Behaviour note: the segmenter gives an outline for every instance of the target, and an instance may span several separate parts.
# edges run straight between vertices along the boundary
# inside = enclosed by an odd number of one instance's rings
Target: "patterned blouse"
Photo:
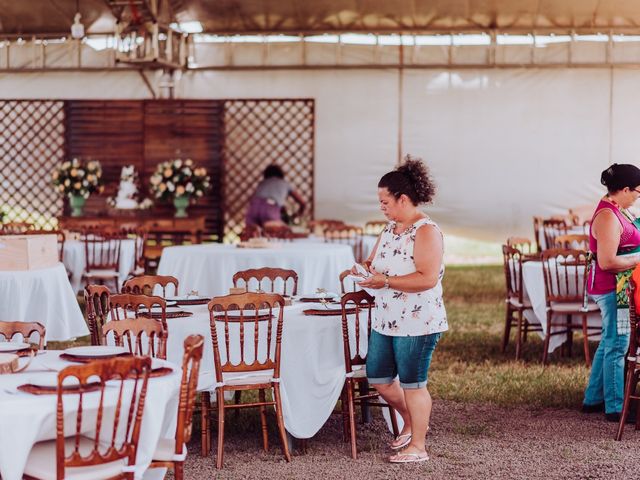
[[[442,296],[442,281],[445,265],[441,265],[437,283],[432,289],[414,293],[403,292],[387,288],[376,290],[376,312],[375,319],[372,323],[372,328],[378,332],[390,336],[419,336],[442,332],[448,330],[447,318]],[[376,271],[391,276],[401,276],[416,272],[413,254],[417,229],[424,225],[432,225],[440,230],[430,218],[425,218],[416,222],[409,228],[398,235],[394,234],[395,222],[390,222],[382,233],[373,261],[372,266]]]

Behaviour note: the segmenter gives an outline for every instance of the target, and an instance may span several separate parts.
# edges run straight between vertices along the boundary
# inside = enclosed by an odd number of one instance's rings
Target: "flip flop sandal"
[[[412,435],[413,434],[409,433],[408,434],[398,435],[394,440],[394,441],[398,441],[402,440],[402,443],[398,444],[390,444],[389,447],[393,450],[397,450],[401,449],[405,447],[411,442]]]
[[[427,453],[422,454],[412,453],[398,453],[388,458],[390,463],[415,463],[428,461],[429,457]]]

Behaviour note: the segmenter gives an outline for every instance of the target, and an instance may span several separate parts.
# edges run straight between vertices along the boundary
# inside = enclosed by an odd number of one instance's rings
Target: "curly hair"
[[[407,155],[404,160],[404,163],[398,167],[393,171],[386,174],[381,178],[378,184],[378,188],[387,188],[392,195],[397,199],[404,194],[409,198],[414,205],[431,202],[435,194],[436,188],[428,169],[421,159]]]

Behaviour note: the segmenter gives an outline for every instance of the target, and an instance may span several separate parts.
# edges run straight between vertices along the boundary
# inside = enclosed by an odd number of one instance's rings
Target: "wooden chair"
[[[262,292],[267,291],[271,293],[280,293],[283,295],[288,295],[288,282],[291,278],[293,285],[291,295],[297,295],[298,281],[298,274],[293,270],[277,268],[263,267],[264,268],[250,269],[238,272],[233,275],[233,285],[237,288],[241,280],[249,292],[257,281],[257,291]],[[267,290],[263,289],[263,281],[266,279],[270,280],[270,289]],[[282,285],[282,292],[276,292],[276,287]],[[279,280],[282,282],[275,282]]]
[[[522,237],[512,236],[507,239],[506,244],[508,246],[516,249],[524,255],[530,256],[535,254],[533,245],[531,241],[527,237]]]
[[[319,236],[323,236],[326,229],[333,228],[345,225],[344,221],[332,219],[317,219],[309,222],[308,225],[310,232],[314,234]]]
[[[550,249],[542,252],[542,262],[545,287],[546,309],[547,313],[546,324],[546,334],[544,339],[543,364],[547,364],[549,342],[552,335],[566,334],[566,345],[570,356],[574,329],[581,329],[583,334],[583,345],[586,364],[590,367],[591,363],[588,340],[590,336],[599,334],[601,327],[589,327],[587,323],[588,314],[599,311],[598,305],[590,300],[585,303],[587,253],[581,250],[569,249]],[[566,318],[566,321],[558,321],[553,319],[554,315]],[[562,327],[561,331],[551,333],[551,327]],[[581,317],[581,323],[573,323],[573,317]]]
[[[395,437],[399,434],[395,410],[387,404],[372,401],[379,398],[379,394],[369,386],[366,374],[366,346],[363,353],[363,346],[368,345],[368,341],[371,331],[372,313],[375,307],[375,299],[364,291],[346,293],[341,299],[343,348],[346,377],[341,397],[343,415],[344,437],[350,439],[352,459],[357,459],[357,453],[355,423],[355,403],[361,404],[363,410],[368,406],[376,406],[385,407],[389,409],[393,432]],[[355,314],[347,315],[348,310],[355,308]],[[362,328],[361,322],[366,322],[366,327]]]
[[[8,222],[0,227],[0,234],[5,235],[23,235],[34,228],[33,224],[29,222]]]
[[[115,345],[120,346],[126,346],[129,352],[137,356],[147,356],[155,358],[166,359],[166,355],[167,333],[161,323],[151,318],[139,317],[141,318],[130,318],[119,320],[113,320],[106,323],[103,328],[103,340],[105,344],[110,333],[113,335]]]
[[[363,253],[363,242],[362,238],[363,234],[362,227],[344,225],[340,226],[329,227],[324,230],[324,238],[325,242],[346,244],[352,246],[356,262],[361,262]]]
[[[272,226],[266,226],[262,227],[262,235],[266,238],[281,240],[290,241],[297,237],[291,229],[291,228],[286,225],[274,225]]]
[[[163,250],[167,246],[178,246],[188,244],[201,244],[201,232],[186,227],[165,225],[161,227],[160,226],[150,229],[147,234],[143,252],[144,258],[145,271],[156,268]]]
[[[131,278],[125,281],[122,288],[122,293],[127,293],[148,295],[152,295],[156,286],[162,287],[162,297],[166,298],[167,285],[173,285],[173,295],[178,296],[178,281],[174,276],[152,275],[143,275],[137,277]]]
[[[37,349],[41,351],[44,347],[44,343],[46,335],[46,329],[40,322],[3,321],[0,321],[0,336],[4,337],[6,341],[11,341],[17,335],[22,337],[22,341],[26,343],[31,343],[30,341],[33,334],[37,334],[38,338]]]
[[[145,229],[135,225],[125,225],[120,227],[120,232],[124,238],[129,239],[134,241],[134,264],[132,269],[129,273],[129,276],[134,277],[144,275],[146,266],[145,263],[145,246],[147,242],[148,231]]]
[[[203,353],[204,338],[200,335],[191,335],[184,340],[184,351],[182,365],[182,377],[180,389],[178,411],[175,438],[171,439],[161,439],[154,454],[150,468],[172,468],[175,480],[184,480],[184,464],[187,453],[186,444],[190,441],[192,433],[192,419],[195,405],[200,365]]]
[[[86,266],[81,279],[83,282],[104,284],[111,281],[115,284],[115,291],[119,291],[119,274],[120,252],[122,234],[108,231],[98,231],[90,233],[86,233],[82,236],[85,247]]]
[[[555,238],[555,248],[576,249],[585,251],[589,251],[589,236],[582,234],[567,234],[565,235],[560,235]]]
[[[109,307],[111,319],[118,321],[130,318],[139,318],[141,313],[151,312],[156,307],[160,307],[160,315],[154,314],[153,318],[162,324],[165,332],[168,332],[166,317],[166,302],[163,298],[156,296],[129,294],[118,294],[116,295],[111,295],[109,301]],[[144,309],[141,311],[141,306]]]
[[[133,480],[136,456],[151,364],[151,358],[130,357],[96,361],[87,364],[70,366],[59,372],[58,377],[56,424],[56,439],[36,443],[29,454],[24,473],[27,479],[51,479],[55,467],[55,479],[60,480],[71,478],[114,479]],[[78,384],[79,395],[70,395],[62,389],[67,379],[75,379]],[[91,431],[86,428],[90,417],[82,418],[85,411],[95,411],[96,427]],[[76,411],[75,424],[65,426],[70,416],[70,408]],[[116,403],[99,401],[106,398],[114,399]],[[124,381],[129,382],[130,388],[124,388]]]
[[[635,430],[640,429],[640,394],[637,389],[640,378],[640,331],[638,306],[640,306],[640,269],[636,267],[629,282],[629,305],[630,327],[630,338],[628,351],[625,360],[625,388],[622,412],[615,440],[621,441],[625,425],[631,406],[631,400],[636,400],[636,421]]]
[[[211,330],[217,386],[216,390],[218,417],[218,438],[216,468],[222,468],[223,460],[225,410],[229,409],[258,407],[260,412],[264,450],[268,450],[268,442],[266,416],[266,406],[274,406],[285,460],[291,461],[283,419],[280,390],[280,364],[284,300],[282,296],[276,294],[256,293],[247,293],[213,298],[209,303]],[[201,415],[203,456],[210,450],[209,418],[210,398],[208,391],[201,395]],[[258,390],[258,402],[225,405],[225,392]],[[266,401],[266,390],[272,390],[273,401]],[[260,320],[258,309],[266,310],[266,319]],[[247,348],[245,338],[253,338],[253,348]],[[221,357],[220,346],[223,342],[225,346],[225,356]],[[253,352],[266,352],[263,358]]]
[[[346,278],[350,273],[350,268],[340,273],[339,278],[340,283],[341,287],[341,294],[345,294],[349,291],[354,292],[362,290],[357,283],[353,281]],[[352,288],[348,290],[349,283]]]
[[[388,221],[382,220],[376,221],[369,221],[365,223],[364,230],[364,234],[369,235],[374,235],[379,236],[388,224]]]
[[[542,252],[542,240],[543,236],[542,229],[542,225],[543,219],[537,216],[533,216],[533,221],[534,239],[536,244],[536,248],[538,253]]]
[[[102,330],[106,321],[110,306],[110,291],[105,285],[87,285],[84,289],[85,308],[88,326],[90,331],[91,345],[103,345],[102,337],[103,338]]]
[[[592,218],[594,212],[596,208],[596,205],[586,204],[588,205],[580,205],[569,209],[568,212],[573,220],[573,224],[577,226],[583,226],[586,222],[590,222]]]
[[[541,331],[541,326],[531,326],[524,316],[524,311],[533,310],[529,300],[524,298],[524,294],[522,277],[523,265],[525,261],[525,255],[518,249],[512,246],[506,245],[502,245],[504,270],[506,283],[506,296],[505,300],[506,308],[505,324],[502,345],[502,352],[505,353],[510,337],[511,327],[516,326],[516,360],[520,359],[522,343],[526,341],[528,332],[533,331]]]
[[[257,225],[247,225],[240,234],[240,241],[245,242],[252,238],[257,238],[262,237],[262,228]]]
[[[544,249],[550,249],[554,248],[556,237],[568,234],[569,225],[565,219],[557,218],[551,218],[542,220],[542,230],[544,242]]]

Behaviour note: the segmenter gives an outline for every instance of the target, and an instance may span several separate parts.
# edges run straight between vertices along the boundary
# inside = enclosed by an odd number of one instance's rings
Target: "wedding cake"
[[[136,176],[135,166],[132,165],[128,166],[124,166],[121,171],[119,189],[115,201],[115,207],[119,209],[135,209],[139,208],[138,202],[136,199],[137,195]]]

